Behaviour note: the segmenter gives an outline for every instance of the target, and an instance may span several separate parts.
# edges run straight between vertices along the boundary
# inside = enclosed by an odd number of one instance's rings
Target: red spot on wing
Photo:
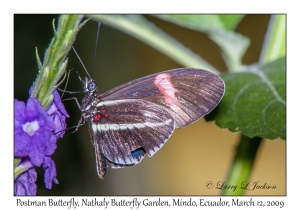
[[[98,120],[102,118],[100,114],[99,113],[95,115],[94,118],[93,118],[95,122],[100,121]]]
[[[97,97],[97,99],[103,98],[104,96],[104,94],[99,94]]]
[[[93,119],[95,123],[96,122],[100,120],[100,119],[104,117],[107,118],[109,116],[106,112],[108,111],[106,109],[102,109],[101,112],[98,113],[94,115]]]
[[[165,73],[164,73],[156,76],[154,80],[154,84],[164,96],[164,99],[167,104],[172,110],[178,114],[187,122],[191,119],[189,117],[181,108],[180,103],[177,98],[175,94],[177,91],[170,79],[171,77],[169,74]]]

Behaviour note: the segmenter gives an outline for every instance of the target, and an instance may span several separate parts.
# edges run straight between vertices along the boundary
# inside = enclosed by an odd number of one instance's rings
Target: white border
[[[300,88],[299,83],[300,61],[299,48],[300,50],[299,35],[299,7],[296,1],[288,1],[254,0],[241,2],[240,0],[230,1],[201,1],[197,0],[191,1],[187,0],[183,1],[162,1],[155,0],[149,1],[129,0],[89,1],[91,0],[79,1],[63,1],[59,0],[45,1],[30,0],[24,1],[17,0],[13,1],[2,1],[0,6],[1,10],[1,16],[0,20],[1,30],[1,36],[0,40],[1,44],[1,73],[2,73],[0,85],[1,93],[1,106],[0,111],[1,121],[1,156],[0,160],[1,170],[1,195],[0,207],[9,207],[16,206],[16,197],[13,197],[12,178],[13,164],[9,160],[12,155],[13,147],[13,93],[13,18],[13,14],[18,13],[287,13],[287,69],[288,67],[287,76],[287,128],[287,197],[255,197],[252,199],[265,201],[272,200],[281,200],[285,201],[285,207],[297,206],[299,183],[298,179],[299,175],[299,133],[298,135],[299,125],[298,121],[300,102]],[[38,200],[49,199],[44,197],[31,197],[31,199]],[[217,200],[217,197],[203,197],[206,199]],[[250,199],[250,197],[238,197],[242,200]],[[230,197],[223,197],[224,200],[230,200]],[[63,197],[64,201],[72,197]],[[165,201],[173,198],[164,197]],[[154,200],[159,197],[149,197]],[[124,197],[129,200],[132,197]],[[75,199],[81,199],[79,196]]]

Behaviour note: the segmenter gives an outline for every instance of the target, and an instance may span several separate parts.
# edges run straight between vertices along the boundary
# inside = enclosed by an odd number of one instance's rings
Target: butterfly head
[[[97,84],[96,81],[90,78],[88,78],[86,77],[83,82],[84,88],[84,92],[91,93],[92,93],[96,92],[97,88]]]

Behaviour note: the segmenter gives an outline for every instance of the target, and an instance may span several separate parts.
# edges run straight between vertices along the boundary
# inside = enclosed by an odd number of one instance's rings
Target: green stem
[[[52,103],[53,99],[53,95],[52,93],[56,87],[55,86],[63,74],[66,68],[67,64],[67,55],[70,50],[72,46],[78,31],[83,26],[86,21],[80,23],[84,15],[61,15],[59,19],[57,30],[55,30],[54,21],[53,22],[54,38],[52,39],[48,48],[46,51],[43,64],[42,63],[38,55],[37,48],[36,50],[36,54],[39,71],[39,73],[35,82],[35,85],[32,90],[31,97],[37,98],[41,103],[44,108],[46,108]],[[19,175],[27,170],[26,166],[18,165],[22,158],[15,157],[14,162],[14,178],[17,178]]]
[[[66,68],[68,59],[67,60],[67,55],[70,50],[72,46],[78,31],[83,26],[86,21],[82,23],[80,23],[84,15],[61,15],[58,23],[57,30],[55,30],[54,22],[53,21],[54,38],[52,39],[48,48],[46,51],[43,64],[40,60],[36,49],[37,60],[39,69],[39,73],[37,78],[35,82],[35,86],[32,92],[31,96],[37,98],[41,103],[44,108],[46,108],[52,103],[53,99],[52,93],[56,87],[55,86],[63,74]]]
[[[201,68],[208,70],[219,75],[219,71],[198,55],[196,54],[169,35],[156,26],[141,15],[93,15],[92,19],[96,20],[127,33],[136,38],[142,41],[163,53],[182,65],[186,67]]]
[[[237,186],[236,191],[235,189],[234,193],[232,189],[226,189],[222,191],[222,195],[243,195],[245,190],[244,187],[245,187],[245,183],[247,183],[251,174],[256,154],[262,139],[259,137],[250,138],[243,135],[242,134],[240,142],[238,146],[236,155],[233,161],[228,175],[226,181],[226,185]]]

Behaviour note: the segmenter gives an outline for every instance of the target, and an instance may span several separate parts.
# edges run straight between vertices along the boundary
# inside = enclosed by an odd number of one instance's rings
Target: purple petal
[[[15,156],[19,156],[23,157],[28,155],[33,163],[37,166],[41,165],[44,159],[45,155],[52,155],[57,147],[56,145],[57,137],[52,133],[56,127],[51,115],[50,117],[44,108],[43,108],[38,100],[34,98],[29,98],[27,102],[27,106],[22,102],[15,100],[15,116],[14,139],[15,145],[14,150]]]
[[[35,102],[35,107],[38,111],[39,115],[38,116],[41,122],[45,123],[41,125],[44,125],[45,126],[44,129],[51,130],[51,131],[54,130],[55,126],[55,125],[51,117],[51,116],[48,115],[47,111],[43,108],[38,100],[34,98],[29,98],[30,101],[30,99]]]
[[[23,157],[25,158],[22,158],[18,165],[18,166],[22,165],[22,166],[27,168],[27,170],[33,168],[34,166],[28,157]]]
[[[59,94],[56,89],[53,93],[54,97],[54,102],[56,105],[58,109],[65,117],[69,117],[68,113],[67,113],[63,104],[61,101],[61,99]]]
[[[23,157],[28,155],[30,151],[30,146],[29,148],[30,142],[30,138],[26,133],[22,132],[22,133],[15,134],[14,139],[14,156],[18,156]]]
[[[55,182],[53,183],[58,184],[58,180],[56,178],[56,167],[54,162],[51,158],[46,156],[44,161],[43,165],[45,172],[44,176],[44,180],[46,187],[46,188],[51,189],[52,187],[52,182]]]
[[[47,111],[47,113],[51,116],[55,125],[55,127],[54,132],[57,138],[62,138],[65,132],[64,131],[66,127],[66,125],[65,121],[66,117],[70,117],[69,116],[66,111],[63,104],[62,104],[60,96],[56,90],[53,92],[54,98],[53,103],[50,105]]]
[[[18,124],[22,124],[26,121],[24,120],[27,119],[27,115],[26,114],[27,110],[24,102],[23,101],[19,101],[15,99],[14,102],[14,120],[16,125],[16,123]]]
[[[27,171],[23,173],[15,179],[14,186],[14,195],[21,196],[27,195],[28,196],[36,195],[37,186],[36,186],[35,182],[37,178],[37,174],[35,170],[35,168],[32,168]]]

